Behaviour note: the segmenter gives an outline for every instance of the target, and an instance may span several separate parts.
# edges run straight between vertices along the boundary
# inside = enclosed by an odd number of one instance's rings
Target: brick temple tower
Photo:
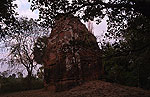
[[[65,15],[61,15],[56,18],[54,27],[53,27],[50,35],[48,39],[48,42],[44,59],[44,77],[45,85],[46,87],[55,88],[57,91],[62,90],[70,89],[71,88],[86,81],[95,80],[99,79],[101,76],[102,65],[101,58],[101,51],[96,41],[96,37],[91,33],[90,33],[86,27],[78,18],[71,15],[63,16]]]

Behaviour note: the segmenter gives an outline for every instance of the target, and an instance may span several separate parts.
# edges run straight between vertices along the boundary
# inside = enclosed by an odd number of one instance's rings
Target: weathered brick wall
[[[51,86],[55,85],[58,90],[60,89],[61,91],[60,86],[65,91],[64,87],[68,87],[69,88],[75,85],[86,81],[100,79],[98,78],[102,75],[101,74],[102,65],[100,57],[101,55],[101,51],[98,46],[95,36],[87,30],[86,26],[77,18],[71,15],[67,16],[61,16],[56,22],[49,37],[45,55],[44,59],[45,65],[44,63],[45,71],[45,80],[46,86]]]

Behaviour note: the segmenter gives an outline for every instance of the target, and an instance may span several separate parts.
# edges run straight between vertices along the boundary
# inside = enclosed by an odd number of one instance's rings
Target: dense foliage
[[[123,34],[123,40],[117,43],[115,43],[112,45],[108,44],[104,46],[103,47],[104,54],[105,58],[103,61],[105,66],[106,74],[106,75],[110,82],[111,81],[123,84],[132,86],[136,86],[148,89],[150,89],[150,67],[149,62],[150,64],[150,56],[149,58],[150,50],[150,41],[149,37],[150,33],[150,20],[147,18],[143,16],[140,16],[138,17],[128,24],[128,27]]]
[[[15,92],[29,90],[28,83],[27,82],[27,78],[19,77],[19,75],[16,79],[16,74],[13,74],[8,77],[2,76],[0,73],[0,94],[3,93]],[[34,77],[32,77],[31,81],[31,85],[30,89],[40,89],[44,87],[43,82],[42,80]]]
[[[96,23],[100,23],[101,19],[103,19],[106,15],[108,18],[108,22],[107,20],[108,27],[108,31],[114,35],[118,36],[116,37],[120,36],[120,33],[122,33],[122,29],[125,29],[127,25],[126,26],[127,22],[135,18],[140,12],[148,17],[149,17],[148,11],[150,2],[145,0],[108,0],[108,2],[107,2],[103,0],[53,0],[49,1],[45,0],[32,0],[32,4],[31,9],[33,10],[38,9],[39,11],[39,18],[43,20],[41,24],[45,24],[47,26],[53,26],[56,17],[60,15],[58,14],[65,14],[63,15],[73,14],[84,20],[84,21],[93,20],[95,19],[98,22]]]
[[[34,60],[39,64],[43,64],[43,58],[46,52],[45,51],[47,46],[48,38],[47,36],[41,36],[43,37],[38,37],[38,38],[34,45],[33,52],[34,56]]]
[[[16,14],[15,9],[17,6],[18,5],[14,4],[13,3],[14,0],[0,0],[0,38],[6,37],[4,36],[7,35],[12,34],[7,31],[10,27],[11,27],[17,24],[15,16]]]

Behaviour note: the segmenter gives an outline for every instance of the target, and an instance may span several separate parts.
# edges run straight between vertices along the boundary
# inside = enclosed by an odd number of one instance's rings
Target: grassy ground
[[[118,84],[105,82],[103,81],[93,81],[89,82],[82,84],[84,85],[78,86],[68,91],[61,92],[47,91],[43,90],[45,89],[36,90],[26,91],[13,93],[0,95],[0,97],[150,97],[150,91],[141,89],[140,88],[132,87],[123,86]]]

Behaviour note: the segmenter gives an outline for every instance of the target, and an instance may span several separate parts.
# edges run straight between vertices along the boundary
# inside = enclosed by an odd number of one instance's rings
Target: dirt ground
[[[61,92],[47,91],[43,90],[45,89],[36,90],[26,91],[14,93],[0,95],[0,97],[150,97],[150,89],[149,91],[147,90],[139,89],[141,88],[131,87],[125,86],[113,83],[110,83],[102,81],[93,81],[89,82],[82,84],[84,85],[78,86],[68,91]]]

